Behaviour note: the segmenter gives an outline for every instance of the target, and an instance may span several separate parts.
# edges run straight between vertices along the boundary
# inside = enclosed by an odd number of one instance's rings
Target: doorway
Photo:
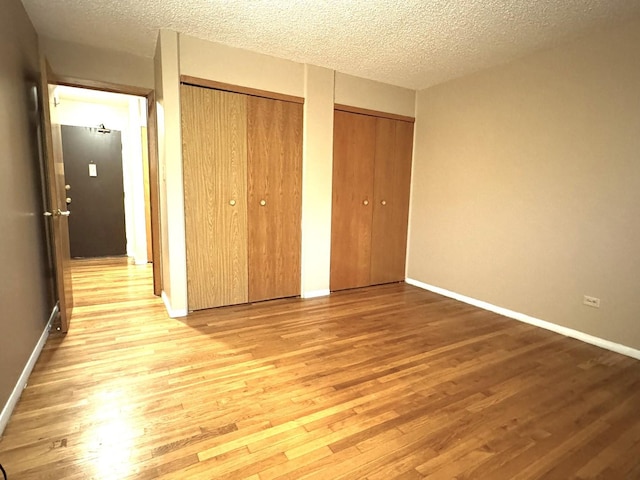
[[[92,258],[126,256],[131,263],[142,265],[152,261],[150,222],[148,166],[143,164],[148,161],[146,136],[147,106],[145,97],[57,85],[54,95],[62,131],[62,141],[68,210],[72,213],[69,220],[71,251],[72,258]]]
[[[141,127],[140,144],[144,152],[144,170],[148,175],[147,188],[149,192],[149,203],[145,209],[150,215],[150,226],[147,220],[146,229],[150,231],[150,240],[151,246],[145,259],[145,267],[152,272],[153,294],[160,297],[162,290],[162,274],[161,269],[159,193],[156,103],[154,91],[150,89],[97,81],[58,76],[51,69],[45,57],[40,55],[42,112],[43,128],[43,143],[46,153],[46,178],[48,189],[48,210],[43,213],[52,219],[52,230],[51,237],[55,252],[56,295],[60,314],[60,325],[58,329],[64,333],[68,331],[73,312],[73,287],[69,241],[69,222],[70,212],[67,208],[70,202],[65,185],[60,113],[60,87],[74,87],[75,92],[86,98],[87,94],[95,99],[113,93],[133,96],[137,99],[140,118],[146,120],[148,127]],[[96,101],[82,109],[94,115],[100,108]],[[131,101],[130,106],[133,111],[135,106]],[[87,125],[86,119],[79,126]],[[123,178],[126,173],[123,167]]]

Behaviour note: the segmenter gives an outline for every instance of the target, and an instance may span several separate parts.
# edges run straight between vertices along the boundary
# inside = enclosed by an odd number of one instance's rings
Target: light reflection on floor
[[[104,391],[99,394],[92,404],[97,406],[87,434],[87,448],[85,460],[86,465],[93,467],[93,478],[104,480],[115,480],[124,478],[131,475],[133,466],[131,457],[135,439],[144,433],[134,428],[126,411],[121,406],[126,405],[127,397],[126,392],[120,391]]]

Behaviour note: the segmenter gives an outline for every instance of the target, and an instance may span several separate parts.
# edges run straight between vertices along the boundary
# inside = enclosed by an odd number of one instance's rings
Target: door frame
[[[54,269],[56,304],[58,310],[60,323],[59,330],[64,333],[68,331],[73,309],[73,294],[71,277],[68,226],[68,215],[66,208],[63,173],[62,166],[62,151],[60,127],[55,118],[54,112],[51,107],[52,100],[50,79],[53,75],[50,67],[45,57],[41,54],[39,59],[40,69],[40,99],[41,106],[40,119],[42,126],[41,137],[44,166],[43,170],[46,201],[44,203],[45,210],[43,214],[50,219],[49,237]]]
[[[78,78],[52,74],[49,79],[50,84],[73,87],[145,97],[147,101],[147,136],[149,171],[149,195],[151,223],[151,237],[153,280],[153,287],[154,295],[160,296],[163,288],[161,257],[159,195],[157,124],[155,94],[153,89]]]

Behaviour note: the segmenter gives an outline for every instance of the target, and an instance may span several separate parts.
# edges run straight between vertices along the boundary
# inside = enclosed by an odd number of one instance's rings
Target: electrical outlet
[[[595,297],[584,295],[583,300],[583,304],[591,307],[598,308],[600,307],[600,299]]]

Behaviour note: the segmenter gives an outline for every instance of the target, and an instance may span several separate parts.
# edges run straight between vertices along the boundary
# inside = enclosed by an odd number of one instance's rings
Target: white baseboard
[[[301,298],[307,299],[321,297],[330,295],[330,290],[328,289],[321,289],[323,290],[319,290],[304,292],[302,293]]]
[[[188,311],[180,309],[173,309],[171,305],[170,301],[164,290],[161,293],[161,297],[165,305],[165,307],[170,318],[177,318],[184,317],[188,315]]]
[[[636,349],[569,328],[550,322],[533,317],[466,296],[439,287],[433,286],[407,277],[406,283],[477,307],[526,323],[548,330],[612,351],[640,360],[640,350]]]
[[[57,302],[52,311],[43,331],[22,372],[7,402],[0,413],[0,437],[1,437],[14,409],[18,402],[23,391],[26,386],[30,375],[37,361],[49,335],[53,323],[58,314],[59,310]]]

